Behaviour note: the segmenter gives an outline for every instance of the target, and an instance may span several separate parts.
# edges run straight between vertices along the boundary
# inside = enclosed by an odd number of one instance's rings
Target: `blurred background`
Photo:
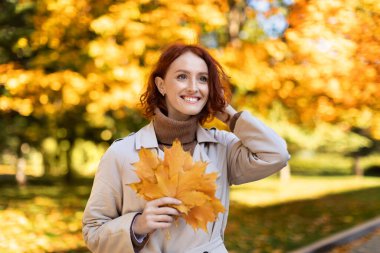
[[[239,110],[248,110],[274,128],[287,142],[292,157],[289,166],[278,175],[256,182],[232,188],[231,212],[226,233],[226,245],[230,252],[286,252],[360,223],[378,215],[380,198],[380,1],[373,0],[175,0],[1,0],[0,5],[0,224],[0,252],[87,252],[81,233],[81,219],[100,156],[114,140],[137,130],[147,122],[140,113],[138,102],[151,68],[157,59],[161,48],[172,42],[199,43],[206,47],[223,66],[230,77],[233,94],[232,104]],[[206,124],[224,128],[220,122],[214,121]]]

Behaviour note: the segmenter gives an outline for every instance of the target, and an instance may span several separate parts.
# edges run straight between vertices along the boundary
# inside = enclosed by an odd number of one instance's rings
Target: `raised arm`
[[[226,134],[224,142],[227,146],[228,164],[229,180],[231,184],[240,184],[261,179],[266,177],[280,170],[287,165],[290,156],[287,150],[286,144],[284,140],[270,128],[247,111],[237,114],[235,110],[229,105],[226,109],[226,113],[230,115],[229,119],[226,123],[232,127],[233,134]],[[224,114],[224,119],[228,118]]]

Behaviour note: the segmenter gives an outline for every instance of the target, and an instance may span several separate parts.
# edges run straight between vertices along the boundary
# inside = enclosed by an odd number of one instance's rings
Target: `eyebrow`
[[[186,70],[180,69],[176,71],[175,72],[175,73],[180,72],[184,72],[189,74],[190,72]],[[208,72],[201,72],[198,74],[208,75]]]

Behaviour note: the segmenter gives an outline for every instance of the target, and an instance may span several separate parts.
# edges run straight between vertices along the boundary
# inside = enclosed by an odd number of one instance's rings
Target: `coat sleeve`
[[[230,184],[240,184],[262,179],[280,170],[287,165],[290,156],[287,150],[286,142],[269,127],[246,111],[244,111],[237,120],[233,133],[229,133],[226,135],[228,174]]]
[[[91,193],[83,215],[83,227],[82,232],[87,246],[92,252],[99,253],[112,252],[116,253],[121,252],[134,252],[130,234],[130,227],[134,217],[138,212],[133,212],[122,215],[122,185],[119,170],[121,163],[118,158],[110,147],[103,156],[99,164],[99,167],[95,177]]]

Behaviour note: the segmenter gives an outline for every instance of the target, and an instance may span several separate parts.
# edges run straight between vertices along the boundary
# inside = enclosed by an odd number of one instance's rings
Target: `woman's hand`
[[[225,108],[224,111],[225,112],[217,112],[215,115],[217,118],[226,124],[229,125],[229,122],[232,118],[237,112],[232,106],[228,104]]]
[[[177,199],[169,197],[164,197],[158,199],[147,202],[144,209],[142,214],[137,216],[133,224],[132,229],[136,235],[137,234],[142,235],[150,233],[160,228],[166,228],[170,227],[175,219],[176,218],[172,216],[177,216],[180,214],[179,211],[174,208],[167,206],[170,205],[178,205],[182,203]]]

